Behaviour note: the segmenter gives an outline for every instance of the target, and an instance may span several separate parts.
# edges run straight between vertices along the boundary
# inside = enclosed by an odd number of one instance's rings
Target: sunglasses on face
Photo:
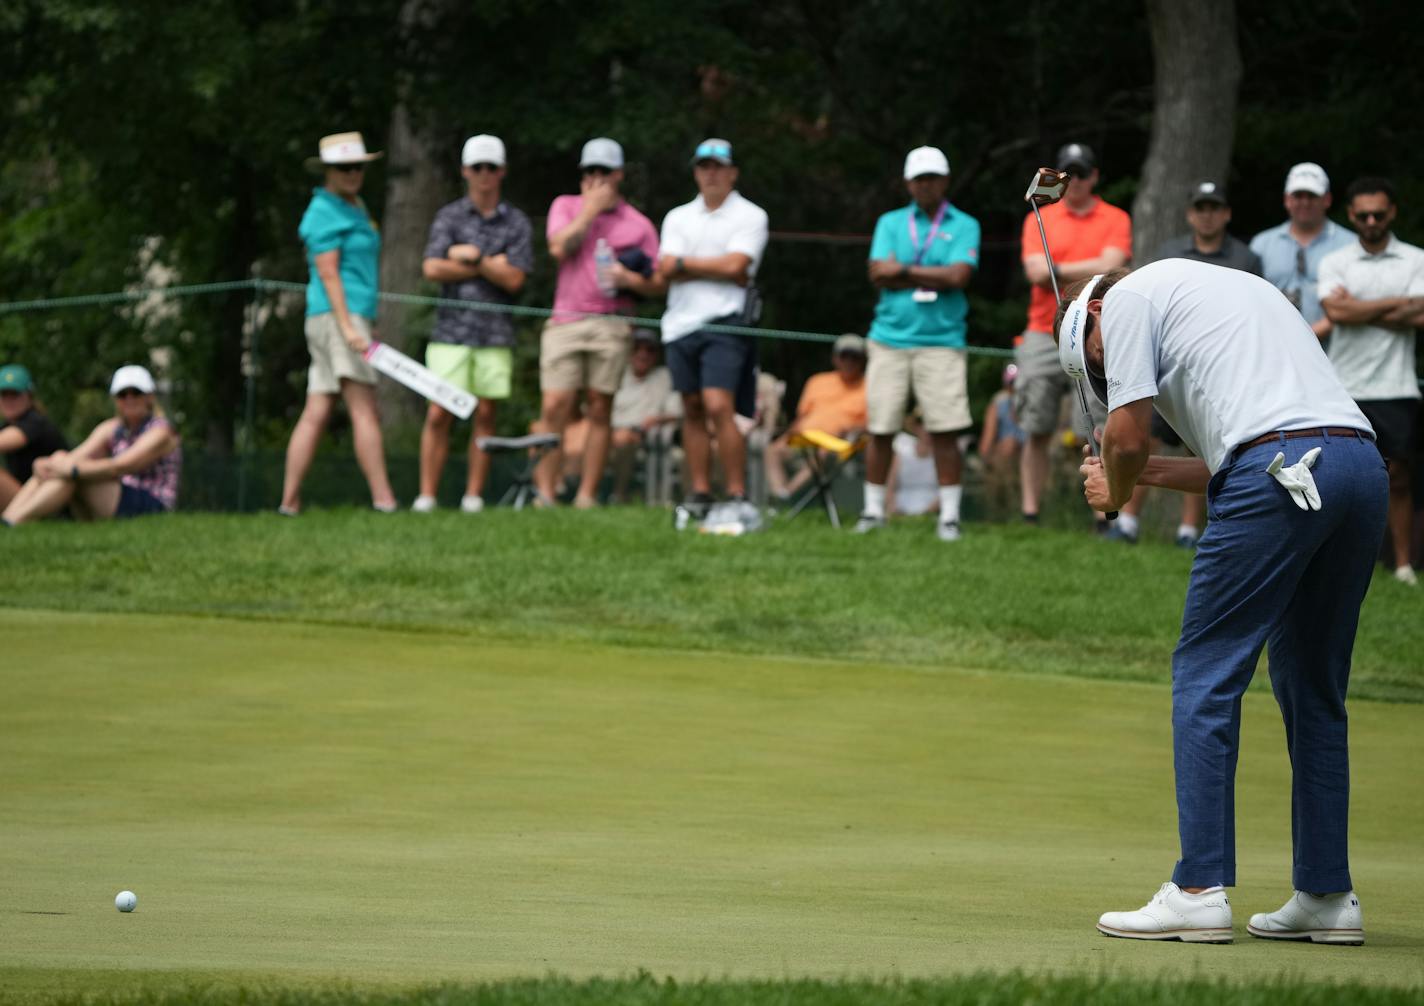
[[[130,388],[122,389],[113,396],[120,401],[128,398],[139,398],[143,397],[144,393],[136,389]]]
[[[586,176],[591,175],[601,177],[611,174],[611,169],[601,166],[590,166],[581,169],[581,175]]]
[[[476,173],[493,172],[497,172],[501,166],[492,163],[484,162],[469,165],[470,170]]]
[[[1353,214],[1356,219],[1366,223],[1379,222],[1383,222],[1387,219],[1389,211],[1370,211],[1356,212]]]
[[[1297,249],[1296,256],[1296,272],[1301,275],[1308,275],[1308,268],[1305,249],[1303,247]]]
[[[343,173],[364,172],[366,165],[363,163],[356,163],[352,164],[335,164],[329,166],[332,170]]]

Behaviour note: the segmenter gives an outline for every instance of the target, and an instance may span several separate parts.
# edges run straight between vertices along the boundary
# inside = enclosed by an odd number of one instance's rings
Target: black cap
[[[1063,171],[1073,167],[1079,167],[1091,171],[1097,167],[1096,159],[1092,149],[1081,143],[1070,143],[1061,147],[1057,153],[1056,164],[1058,170]]]
[[[1192,186],[1188,202],[1190,206],[1203,202],[1213,202],[1223,206],[1230,205],[1226,187],[1216,182],[1208,179],[1199,181]]]

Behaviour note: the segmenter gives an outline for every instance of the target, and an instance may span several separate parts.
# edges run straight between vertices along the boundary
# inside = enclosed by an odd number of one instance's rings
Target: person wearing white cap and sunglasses
[[[1332,203],[1330,180],[1324,169],[1314,162],[1302,162],[1291,167],[1285,180],[1283,202],[1288,215],[1288,221],[1259,233],[1252,238],[1249,247],[1262,261],[1264,277],[1284,293],[1322,340],[1331,333],[1332,323],[1323,310],[1317,290],[1319,264],[1327,254],[1350,244],[1353,238],[1349,230],[1331,221],[1327,215]]]
[[[305,336],[311,359],[305,406],[288,444],[280,513],[293,517],[301,511],[301,487],[338,399],[344,400],[351,420],[356,457],[369,488],[374,509],[393,512],[397,504],[388,479],[375,394],[376,373],[362,355],[374,337],[381,237],[360,196],[367,165],[383,155],[367,151],[360,132],[327,135],[319,141],[319,156],[306,159],[307,169],[323,173],[324,185],[316,187],[297,231],[305,246],[309,270],[306,298]]]
[[[0,517],[6,525],[16,525],[43,518],[67,508],[79,520],[103,520],[169,512],[176,508],[182,464],[181,439],[157,403],[155,380],[145,367],[128,364],[115,371],[109,389],[115,405],[115,416],[100,423],[74,451],[60,451],[33,462],[33,473]]]
[[[470,137],[462,147],[461,170],[467,190],[463,196],[439,209],[431,225],[423,265],[424,278],[441,284],[440,296],[445,299],[510,305],[533,268],[532,229],[527,216],[500,196],[506,169],[506,147],[499,137],[482,134]],[[515,329],[509,313],[437,307],[435,324],[425,355],[426,366],[446,380],[478,397],[468,452],[468,474],[460,509],[469,514],[483,509],[482,491],[490,466],[489,456],[477,447],[480,438],[494,435],[497,402],[511,397]],[[411,508],[417,512],[434,511],[439,480],[447,458],[454,415],[432,402],[428,407],[420,444],[420,491]]]
[[[1360,944],[1365,936],[1348,857],[1349,775],[1346,693],[1360,607],[1369,585],[1385,524],[1388,477],[1369,423],[1342,384],[1303,318],[1266,279],[1188,259],[1164,259],[1130,273],[1121,270],[1079,281],[1065,289],[1054,326],[1062,368],[1085,383],[1108,412],[1099,457],[1086,457],[1081,468],[1087,502],[1100,512],[1121,509],[1139,483],[1205,495],[1210,518],[1193,563],[1178,643],[1172,657],[1172,723],[1181,857],[1170,879],[1141,910],[1105,912],[1097,926],[1104,935],[1138,939],[1222,943],[1233,939],[1232,909],[1225,889],[1236,883],[1234,795],[1242,700],[1264,648],[1269,647],[1269,675],[1281,711],[1292,769],[1293,895],[1279,911],[1253,915],[1247,931],[1260,938]],[[1197,457],[1150,457],[1153,404]]]
[[[546,228],[549,251],[559,265],[553,314],[542,331],[540,345],[541,424],[546,431],[562,435],[572,418],[580,391],[584,392],[588,434],[574,507],[585,509],[596,506],[598,490],[610,448],[612,403],[631,353],[632,325],[614,316],[633,314],[637,297],[660,297],[665,288],[653,271],[660,247],[653,223],[623,198],[624,152],[619,142],[603,136],[585,142],[579,160],[580,194],[558,196],[549,207]],[[534,475],[541,505],[553,504],[563,463],[559,451],[550,451]]]
[[[962,459],[956,436],[972,424],[967,387],[967,287],[979,264],[980,228],[978,221],[946,200],[951,167],[939,148],[925,146],[911,150],[904,161],[903,180],[911,198],[909,205],[882,215],[877,222],[867,268],[869,281],[880,293],[873,322],[868,333],[869,353],[866,381],[870,444],[867,452],[863,510],[854,531],[864,534],[885,526],[886,488],[893,456],[892,441],[903,425],[909,397],[913,393],[933,444],[940,496],[937,536],[944,542],[960,538]]]

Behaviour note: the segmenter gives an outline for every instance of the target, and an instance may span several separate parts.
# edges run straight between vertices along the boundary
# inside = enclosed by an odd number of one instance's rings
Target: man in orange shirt
[[[1020,459],[1022,515],[1025,521],[1036,524],[1043,490],[1047,480],[1049,444],[1058,422],[1063,397],[1071,391],[1067,374],[1062,370],[1052,332],[1056,307],[1048,262],[1032,212],[1025,217],[1022,235],[1022,260],[1025,274],[1032,287],[1026,330],[1017,353],[1018,374],[1014,393],[1014,412],[1028,436]],[[1058,151],[1056,167],[1072,176],[1063,200],[1040,210],[1059,286],[1125,266],[1131,258],[1131,222],[1128,213],[1104,202],[1093,193],[1100,176],[1093,153],[1085,144],[1069,143]]]
[[[836,338],[833,348],[834,370],[813,375],[804,385],[798,404],[796,418],[785,434],[770,443],[765,452],[766,473],[769,492],[776,499],[785,501],[810,478],[810,470],[804,466],[788,480],[786,472],[788,463],[795,457],[787,442],[792,433],[802,430],[818,430],[840,437],[867,428],[867,401],[864,377],[867,357],[865,338],[849,333]]]

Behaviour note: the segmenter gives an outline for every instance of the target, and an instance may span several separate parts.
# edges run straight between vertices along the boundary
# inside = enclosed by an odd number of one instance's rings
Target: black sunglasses
[[[348,164],[334,164],[328,166],[333,170],[345,173],[365,171],[366,166],[364,163],[352,163]]]
[[[581,169],[581,174],[585,176],[589,175],[606,176],[611,174],[612,170],[606,167],[600,166],[588,166]]]
[[[1308,275],[1308,267],[1305,249],[1302,247],[1297,249],[1296,256],[1296,272],[1304,276]]]
[[[499,165],[488,162],[482,162],[469,165],[470,170],[477,173],[488,172],[496,172],[500,169]]]
[[[134,388],[126,388],[118,391],[114,396],[117,399],[124,399],[132,397],[142,397],[144,393]]]
[[[1359,220],[1365,222],[1382,222],[1387,219],[1389,211],[1364,211],[1353,213],[1354,217]]]

